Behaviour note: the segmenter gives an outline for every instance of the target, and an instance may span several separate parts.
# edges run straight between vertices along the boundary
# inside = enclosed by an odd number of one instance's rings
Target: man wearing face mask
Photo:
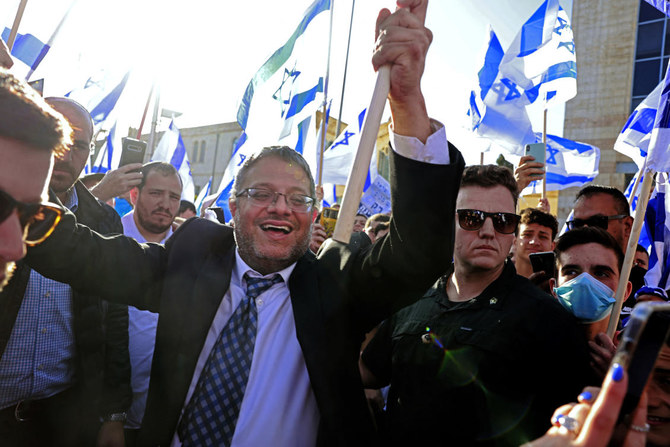
[[[602,375],[606,372],[615,348],[613,343],[605,333],[613,306],[615,293],[619,280],[624,255],[618,243],[608,232],[596,227],[580,227],[565,233],[556,241],[557,278],[549,280],[553,293],[562,305],[582,322],[591,349],[592,365],[596,371]],[[624,300],[631,294],[631,283],[628,281],[624,295]]]

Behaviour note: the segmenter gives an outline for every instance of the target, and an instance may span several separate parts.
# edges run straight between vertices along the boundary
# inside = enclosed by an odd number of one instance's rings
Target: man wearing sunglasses
[[[101,440],[115,446],[124,440],[122,422],[115,419],[128,408],[131,399],[128,350],[128,317],[126,306],[104,303],[94,294],[83,294],[71,289],[69,285],[53,281],[40,275],[22,262],[17,264],[15,278],[0,296],[0,303],[17,303],[1,311],[8,324],[1,329],[0,339],[8,341],[2,346],[0,364],[0,405],[3,422],[0,437],[10,445],[29,445],[31,441],[41,445],[92,445],[97,439],[101,416],[105,421],[100,432]],[[65,117],[73,130],[73,141],[55,162],[49,185],[53,201],[60,202],[75,213],[79,220],[102,234],[117,234],[123,232],[119,216],[112,208],[98,201],[78,179],[90,155],[93,132],[93,123],[87,109],[69,98],[47,98],[46,102]],[[67,253],[60,253],[54,256],[61,260]]]
[[[604,229],[613,236],[625,253],[634,218],[630,216],[630,210],[628,202],[623,193],[614,187],[598,185],[590,185],[581,189],[577,195],[574,207],[574,218],[566,223],[569,230],[583,226],[594,226]]]
[[[56,207],[40,204],[47,196],[46,184],[53,162],[53,153],[61,154],[70,140],[71,129],[62,116],[49,107],[34,89],[0,68],[0,290],[8,283],[14,270],[15,262],[24,256],[26,244],[39,244],[49,232],[52,226],[60,217],[60,210]],[[0,312],[0,321],[4,322],[4,315]]]
[[[315,185],[306,161],[295,151],[286,147],[267,147],[245,160],[233,184],[229,202],[234,221],[233,228],[203,219],[189,219],[164,244],[140,244],[126,237],[102,238],[77,225],[68,212],[48,242],[28,254],[29,262],[78,288],[103,291],[107,297],[160,313],[146,411],[137,440],[138,445],[200,446],[205,445],[257,446],[375,445],[372,422],[361,385],[357,361],[364,334],[392,312],[416,299],[447,267],[451,254],[455,196],[463,166],[462,156],[446,140],[443,127],[429,120],[420,82],[432,34],[425,26],[426,0],[398,0],[398,11],[381,10],[376,25],[377,44],[373,57],[373,67],[390,66],[389,99],[392,117],[391,186],[393,193],[393,218],[389,233],[372,246],[362,233],[352,235],[353,245],[330,240],[317,257],[309,249],[313,209],[316,196]],[[44,256],[51,250],[71,250],[73,254],[60,265]]]
[[[513,263],[506,261],[520,217],[514,213],[517,199],[516,183],[510,170],[492,165],[469,167],[465,170],[456,204],[456,225],[453,267],[415,304],[402,310],[384,323],[361,356],[361,369],[364,385],[391,386],[387,402],[388,445],[520,445],[547,430],[555,406],[579,393],[589,377],[587,346],[575,319],[550,296],[516,273]]]

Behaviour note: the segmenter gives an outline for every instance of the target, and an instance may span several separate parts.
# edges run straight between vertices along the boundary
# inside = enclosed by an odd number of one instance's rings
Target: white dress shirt
[[[132,306],[128,306],[128,313],[129,323],[128,327],[129,339],[129,351],[131,366],[131,385],[133,393],[132,403],[127,413],[127,420],[124,427],[134,429],[139,429],[144,415],[149,388],[151,368],[155,344],[156,333],[159,314],[144,310],[140,310]],[[133,238],[142,243],[147,241],[139,231],[134,220],[134,210],[121,217],[125,235]],[[165,242],[172,234],[172,228],[170,227],[161,243]]]
[[[289,278],[296,263],[279,272],[284,281],[274,285],[256,298],[258,314],[257,332],[249,377],[231,445],[235,447],[278,446],[315,446],[320,416],[301,349],[298,342],[288,286]],[[190,401],[205,364],[219,335],[236,308],[246,295],[246,282],[243,278],[248,271],[251,276],[263,277],[244,263],[237,250],[229,288],[220,304],[201,351],[182,410]],[[436,164],[450,164],[445,129],[440,123],[432,120],[433,133],[424,144],[416,138],[397,135],[390,131],[393,149],[400,155],[420,161]],[[172,447],[182,447],[176,431],[172,443]],[[273,277],[274,273],[264,276]]]

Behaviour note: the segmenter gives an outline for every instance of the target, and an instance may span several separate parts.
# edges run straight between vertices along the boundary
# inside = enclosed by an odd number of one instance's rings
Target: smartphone
[[[618,418],[617,424],[609,446],[618,446],[623,444],[636,407],[652,372],[658,356],[670,333],[670,303],[650,302],[643,302],[636,305],[624,330],[622,339],[612,361],[624,366],[628,374],[628,388]]]
[[[146,151],[147,143],[143,141],[128,137],[124,137],[122,140],[122,151],[119,164],[119,167],[134,163],[143,163],[144,157]]]
[[[331,237],[335,227],[337,220],[339,209],[337,208],[333,208],[325,207],[322,211],[321,222],[322,226],[323,226],[328,237]]]
[[[539,272],[543,271],[548,275],[552,277],[554,276],[555,268],[555,255],[553,251],[530,253],[529,256],[533,272]]]
[[[545,164],[546,154],[546,149],[544,143],[535,143],[531,144],[527,144],[525,147],[525,154],[534,157],[534,162],[538,162],[544,164]],[[531,176],[539,178],[543,176],[539,175],[539,174],[535,174]]]

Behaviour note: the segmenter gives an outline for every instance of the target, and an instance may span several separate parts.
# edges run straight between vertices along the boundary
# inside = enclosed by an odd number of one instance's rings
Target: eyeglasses
[[[285,194],[265,189],[255,188],[248,188],[235,195],[236,197],[247,196],[253,204],[265,207],[269,206],[277,201],[279,196],[283,196],[286,201],[288,207],[293,211],[301,213],[307,213],[311,211],[315,203],[315,199],[309,196],[297,193],[291,194]]]
[[[491,217],[494,229],[499,233],[504,234],[511,234],[515,232],[521,216],[511,213],[506,213],[502,212],[492,213],[471,209],[459,209],[457,211],[459,224],[461,228],[467,231],[477,231],[483,226],[487,218]]]
[[[586,219],[575,219],[566,222],[568,230],[572,230],[583,226],[587,226],[598,227],[607,230],[609,221],[612,220],[622,219],[629,216],[625,214],[621,214],[619,215],[606,216],[604,215],[595,215],[590,217]]]
[[[23,239],[27,246],[34,246],[40,244],[51,234],[61,218],[62,214],[62,210],[58,205],[50,203],[24,203],[16,200],[10,195],[0,189],[0,223],[4,222],[13,212],[16,208],[21,226],[23,229]]]

